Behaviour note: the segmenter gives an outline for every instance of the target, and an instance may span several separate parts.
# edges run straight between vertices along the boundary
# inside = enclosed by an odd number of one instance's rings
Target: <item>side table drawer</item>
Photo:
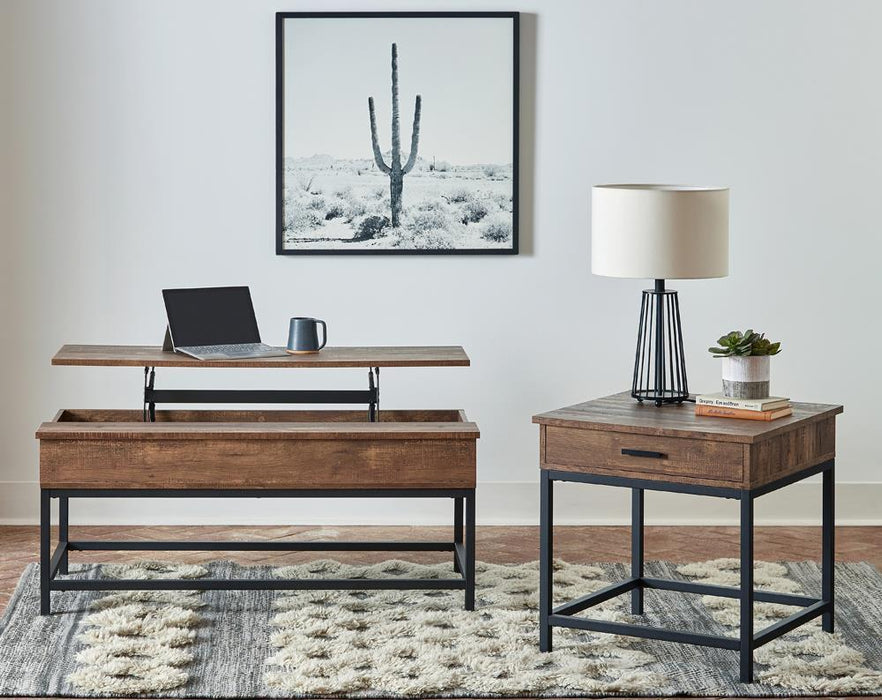
[[[662,480],[667,477],[692,478],[698,481],[717,481],[741,483],[743,474],[743,446],[739,443],[659,436],[553,426],[543,426],[545,430],[545,443],[542,464],[573,468],[576,472],[580,468],[626,473],[631,476]]]

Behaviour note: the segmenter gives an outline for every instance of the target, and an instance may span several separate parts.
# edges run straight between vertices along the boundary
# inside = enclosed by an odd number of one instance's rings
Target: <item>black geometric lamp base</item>
[[[689,397],[677,291],[666,290],[664,280],[656,279],[654,290],[643,290],[631,395],[640,402],[650,401],[659,406],[668,403],[681,403]]]

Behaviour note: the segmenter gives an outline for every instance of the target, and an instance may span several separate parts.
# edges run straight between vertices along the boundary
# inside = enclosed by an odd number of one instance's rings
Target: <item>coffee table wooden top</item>
[[[288,355],[284,357],[218,360],[200,360],[181,354],[165,351],[159,346],[115,345],[63,345],[52,359],[52,365],[69,366],[168,367],[317,368],[422,367],[463,367],[471,365],[469,358],[461,346],[378,346],[356,347],[326,347],[316,354],[302,355]]]
[[[638,403],[627,391],[533,416],[533,423],[552,426],[570,427],[661,436],[709,439],[719,442],[754,443],[791,431],[800,426],[822,421],[843,412],[842,405],[803,403],[792,403],[793,415],[769,422],[696,416],[694,403],[672,404],[657,407],[651,402]]]

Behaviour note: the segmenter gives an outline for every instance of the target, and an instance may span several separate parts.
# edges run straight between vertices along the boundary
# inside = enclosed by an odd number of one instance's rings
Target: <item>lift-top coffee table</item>
[[[460,410],[382,410],[379,406],[379,368],[469,366],[469,359],[461,347],[400,347],[324,348],[320,354],[258,359],[201,361],[150,346],[64,346],[52,360],[53,365],[144,367],[143,407],[133,410],[99,409],[65,409],[39,427],[41,508],[41,614],[49,614],[51,590],[104,590],[193,589],[193,580],[120,580],[67,578],[69,552],[83,550],[362,551],[451,551],[456,577],[429,579],[286,579],[198,580],[199,589],[463,589],[466,609],[474,609],[476,441],[480,431]],[[448,498],[453,500],[453,540],[448,542],[166,542],[69,540],[69,499],[78,497],[101,498]],[[157,389],[156,367],[197,368],[368,368],[367,390],[255,390]],[[284,403],[365,404],[362,410],[156,410],[156,403]],[[52,553],[50,539],[50,500],[59,499],[59,544]]]
[[[552,647],[552,628],[557,626],[731,649],[740,653],[740,681],[752,682],[754,649],[821,615],[824,631],[834,631],[834,488],[835,416],[843,411],[842,406],[795,403],[792,416],[771,422],[695,417],[693,404],[657,406],[635,402],[627,392],[533,416],[540,427],[541,502],[540,583],[540,649],[548,652]],[[632,498],[632,551],[631,578],[552,609],[552,486],[556,480],[631,488]],[[644,573],[643,522],[645,489],[740,499],[741,513],[740,589],[646,577]],[[753,537],[754,499],[818,473],[823,474],[822,533],[822,577],[820,598],[753,590]],[[632,614],[643,614],[643,590],[656,589],[736,598],[740,600],[740,638],[735,638],[578,617],[578,613],[611,598],[630,592]],[[803,607],[801,611],[753,634],[753,600]]]

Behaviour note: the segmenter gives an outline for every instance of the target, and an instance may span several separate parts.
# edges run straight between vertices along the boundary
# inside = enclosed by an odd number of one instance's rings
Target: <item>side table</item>
[[[820,615],[824,631],[834,631],[834,492],[835,416],[844,411],[841,405],[795,403],[792,416],[771,422],[695,417],[693,404],[657,406],[635,402],[626,392],[533,416],[533,422],[540,425],[541,506],[540,527],[540,650],[551,651],[553,627],[564,627],[729,649],[740,652],[740,681],[753,682],[753,650]],[[631,488],[631,578],[553,608],[552,602],[553,516],[553,482],[568,481]],[[736,588],[646,577],[644,573],[644,490],[668,491],[740,500],[740,587]],[[820,598],[754,590],[754,499],[816,474],[822,474],[822,577]],[[642,615],[645,588],[736,598],[740,600],[740,635],[736,638],[576,617],[578,613],[621,594],[631,592],[631,614]],[[799,606],[804,609],[760,631],[753,632],[753,601]]]

